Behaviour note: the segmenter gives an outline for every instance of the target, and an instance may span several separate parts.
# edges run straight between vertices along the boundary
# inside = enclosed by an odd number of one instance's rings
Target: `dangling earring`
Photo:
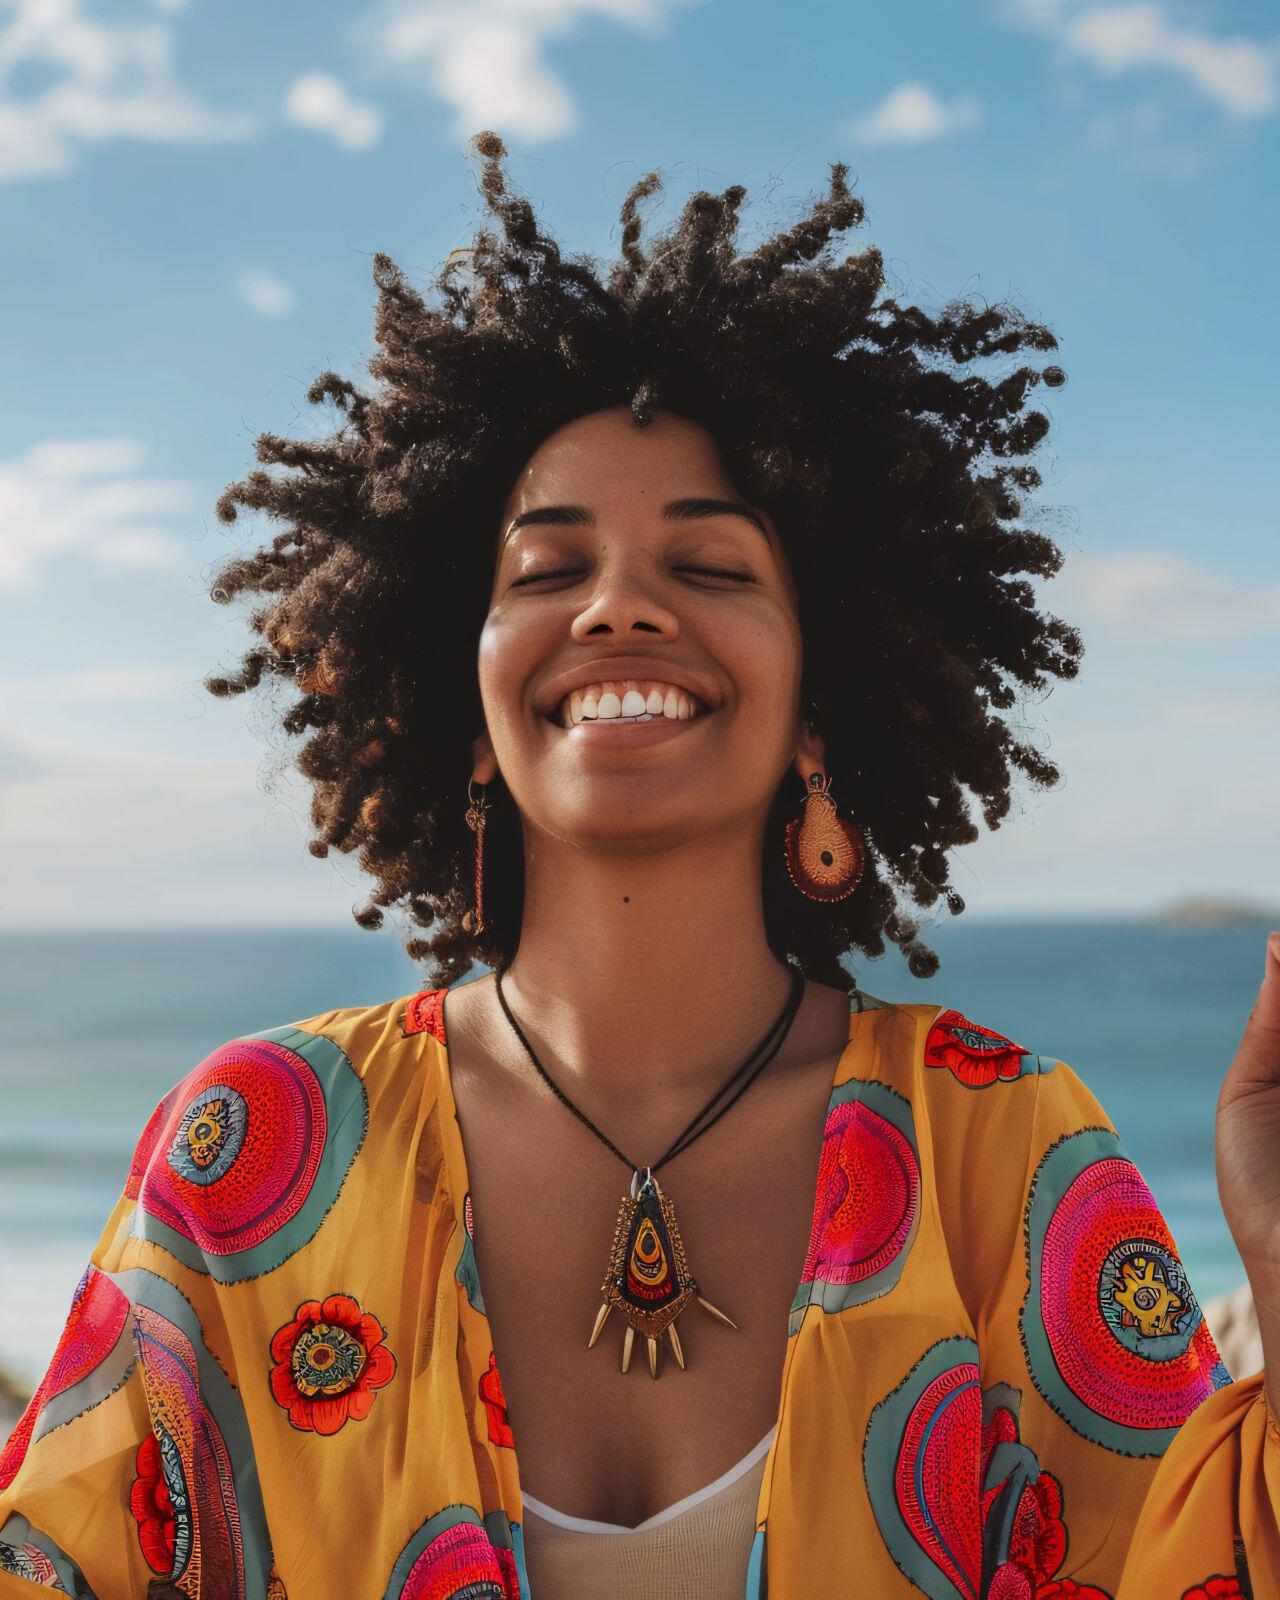
[[[810,774],[801,817],[788,823],[785,834],[785,853],[789,873],[795,886],[810,899],[825,902],[840,901],[853,893],[863,874],[866,856],[865,840],[858,827],[838,815],[836,804],[829,794],[830,779],[820,772]]]
[[[469,806],[465,814],[465,821],[475,834],[474,909],[465,913],[462,920],[463,929],[475,936],[485,931],[486,926],[483,913],[483,840],[489,803],[484,797],[482,784],[480,795],[473,794],[473,780],[469,780],[468,787]]]

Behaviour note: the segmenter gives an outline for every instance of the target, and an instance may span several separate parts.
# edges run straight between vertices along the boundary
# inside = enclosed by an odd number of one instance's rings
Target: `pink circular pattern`
[[[125,1329],[129,1313],[129,1299],[110,1278],[91,1263],[82,1275],[57,1346],[39,1386],[0,1453],[0,1491],[12,1483],[24,1459],[41,1411],[50,1401],[87,1379],[115,1348]]]
[[[977,1600],[982,1572],[982,1521],[977,1490],[977,1470],[981,1452],[982,1404],[977,1365],[962,1363],[946,1369],[928,1383],[907,1418],[895,1471],[895,1491],[903,1521],[920,1548],[966,1600]]]
[[[1144,1181],[1131,1161],[1119,1156],[1092,1162],[1068,1185],[1048,1224],[1043,1245],[1040,1305],[1045,1331],[1055,1363],[1069,1390],[1097,1416],[1128,1427],[1177,1428],[1212,1390],[1217,1353],[1193,1300],[1184,1307],[1190,1338],[1173,1332],[1146,1343],[1151,1354],[1141,1354],[1117,1336],[1101,1307],[1112,1296],[1108,1270],[1118,1241],[1140,1241],[1154,1262],[1176,1263],[1174,1243]]]
[[[223,1256],[249,1250],[287,1226],[310,1195],[325,1145],[327,1114],[323,1091],[308,1063],[295,1052],[269,1041],[241,1039],[215,1050],[164,1102],[165,1114],[146,1130],[154,1149],[146,1164],[139,1195],[140,1209],[196,1244],[206,1255]],[[233,1157],[213,1182],[192,1182],[187,1154],[191,1137],[187,1112],[200,1100],[208,1111],[219,1105],[211,1090],[230,1090],[218,1115],[228,1116],[234,1106],[238,1111]]]
[[[416,1560],[400,1593],[400,1600],[505,1600],[519,1595],[514,1559],[510,1551],[496,1549],[482,1528],[469,1521],[459,1521],[438,1534]]]
[[[839,1285],[856,1284],[884,1270],[903,1252],[919,1208],[920,1172],[914,1149],[902,1131],[858,1099],[834,1105],[828,1114],[820,1160],[814,1219],[801,1282],[816,1280]]]

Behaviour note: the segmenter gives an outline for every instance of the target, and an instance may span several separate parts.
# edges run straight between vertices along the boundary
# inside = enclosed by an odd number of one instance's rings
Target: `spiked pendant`
[[[628,1325],[624,1338],[621,1371],[628,1371],[637,1333],[644,1337],[650,1377],[659,1377],[661,1338],[665,1334],[678,1365],[685,1369],[684,1353],[674,1323],[693,1299],[729,1328],[737,1325],[701,1295],[689,1269],[673,1206],[648,1169],[632,1178],[631,1192],[620,1205],[606,1274],[601,1290],[603,1298],[587,1346],[593,1348],[614,1306],[620,1307]]]

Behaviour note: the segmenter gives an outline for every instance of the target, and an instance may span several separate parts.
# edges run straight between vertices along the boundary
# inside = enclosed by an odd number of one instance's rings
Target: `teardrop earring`
[[[853,823],[839,816],[836,805],[829,792],[831,779],[821,772],[812,772],[809,777],[801,817],[786,824],[785,851],[788,870],[794,884],[807,898],[823,902],[834,902],[846,898],[854,892],[863,874],[867,849],[862,833]]]

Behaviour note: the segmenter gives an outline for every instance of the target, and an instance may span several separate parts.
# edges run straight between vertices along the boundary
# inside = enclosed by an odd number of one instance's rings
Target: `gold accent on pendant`
[[[731,1328],[737,1329],[737,1325],[725,1314],[707,1300],[699,1293],[696,1297],[699,1303],[718,1320]]]
[[[629,1371],[636,1334],[644,1335],[651,1377],[659,1377],[662,1334],[666,1333],[679,1368],[686,1370],[684,1353],[673,1323],[696,1298],[721,1324],[736,1330],[736,1323],[701,1295],[690,1271],[672,1203],[647,1168],[632,1179],[632,1192],[623,1199],[618,1212],[607,1269],[601,1288],[602,1300],[587,1345],[593,1348],[613,1307],[619,1307],[627,1323],[620,1370]]]

